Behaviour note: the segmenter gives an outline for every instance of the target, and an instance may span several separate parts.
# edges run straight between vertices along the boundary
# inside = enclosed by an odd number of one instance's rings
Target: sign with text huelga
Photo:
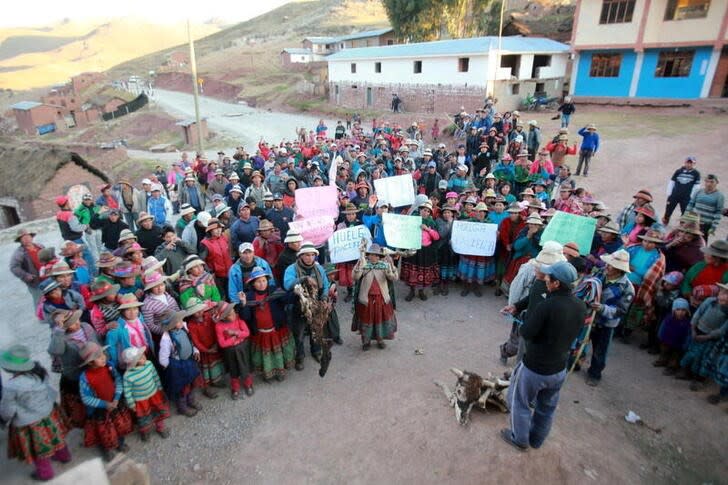
[[[388,245],[395,248],[402,249],[421,249],[422,234],[421,225],[423,219],[419,216],[411,216],[386,213],[382,214],[384,235]]]
[[[465,221],[454,221],[452,229],[451,242],[452,248],[455,253],[463,255],[476,256],[491,256],[495,253],[498,225],[494,224]]]
[[[367,239],[367,249],[371,243],[371,234],[367,227],[362,225],[336,230],[328,240],[328,244],[330,259],[332,263],[339,263],[353,261],[357,260],[360,256],[359,249],[362,239]]]
[[[338,197],[338,191],[336,185],[329,185],[327,186],[313,187],[297,189],[295,193],[296,215],[302,218],[311,218],[323,216],[328,216],[335,219],[339,216]]]
[[[306,241],[312,242],[314,246],[319,247],[326,243],[328,239],[334,232],[334,220],[329,216],[321,216],[305,219],[301,219],[289,222],[289,230],[293,230],[299,232]]]
[[[548,223],[541,236],[540,241],[542,245],[547,241],[556,241],[563,245],[570,242],[575,242],[579,247],[579,251],[581,255],[589,254],[591,248],[592,242],[596,228],[596,219],[567,213],[558,210]]]
[[[388,203],[393,207],[398,207],[411,205],[414,203],[415,195],[413,181],[411,173],[403,175],[390,177],[374,180],[374,187],[378,199]]]

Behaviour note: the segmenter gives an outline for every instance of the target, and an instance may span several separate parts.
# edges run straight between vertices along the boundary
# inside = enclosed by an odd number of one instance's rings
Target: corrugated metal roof
[[[312,53],[311,49],[299,48],[284,48],[283,51],[284,52],[291,54],[298,55],[308,55],[312,54]]]
[[[329,61],[377,58],[444,56],[462,54],[487,54],[490,49],[498,50],[498,37],[491,36],[463,39],[459,39],[397,45],[346,49],[326,57]],[[502,51],[517,53],[555,53],[568,52],[569,47],[565,44],[545,38],[514,36],[502,37]]]
[[[24,110],[29,110],[38,106],[42,106],[42,103],[33,101],[21,101],[11,106],[12,109]]]
[[[196,119],[187,119],[174,123],[178,126],[188,127],[196,123]],[[201,121],[201,122],[207,120],[207,118],[202,116]]]
[[[323,44],[334,43],[338,42],[339,38],[337,37],[307,37],[303,39],[305,40],[303,41],[308,40],[316,44]]]
[[[363,38],[372,37],[383,35],[394,30],[390,26],[390,28],[377,29],[377,30],[364,31],[337,38],[341,41],[352,40]]]

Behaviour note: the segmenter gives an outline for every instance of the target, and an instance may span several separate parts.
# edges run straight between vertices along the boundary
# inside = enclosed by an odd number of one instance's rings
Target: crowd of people
[[[85,446],[98,446],[106,458],[127,447],[123,438],[136,429],[143,441],[170,435],[165,423],[172,405],[182,415],[193,417],[203,408],[198,395],[214,400],[225,387],[233,400],[253,396],[256,377],[270,383],[304,367],[307,322],[293,289],[306,278],[317,286],[319,298],[334,306],[326,326],[331,342],[343,343],[335,308],[340,287],[354,314],[352,329],[360,335],[363,352],[394,338],[397,328],[395,280],[406,286],[405,302],[445,296],[458,284],[460,298],[479,297],[488,289],[509,299],[502,312],[513,319],[511,333],[500,348],[502,362],[517,357],[511,388],[512,424],[502,437],[519,449],[541,446],[548,432],[565,374],[588,365],[586,383],[595,386],[602,380],[613,335],[628,343],[638,329],[646,332],[641,347],[658,356],[654,366],[665,367],[665,374],[691,380],[690,389],[698,390],[715,380],[720,391],[708,397],[715,404],[728,396],[728,241],[711,239],[725,208],[716,175],[701,177],[691,156],[669,181],[667,211],[659,218],[650,191],[642,188],[620,212],[613,213],[581,184],[601,143],[593,122],[577,130],[581,144],[570,143],[569,120],[546,141],[536,120],[524,122],[517,111],[500,114],[491,98],[473,116],[461,109],[456,122],[461,135],[451,147],[440,141],[428,146],[417,122],[406,128],[380,119],[365,127],[357,115],[337,124],[334,138],[323,121],[312,131],[300,130],[296,141],[271,144],[262,138],[251,152],[240,146],[231,156],[219,151],[217,161],[185,154],[168,169],[160,166],[137,187],[125,178],[85,195],[76,207],[66,195],[57,196],[57,220],[63,242],[59,250],[36,243],[33,231],[19,230],[10,269],[29,289],[37,318],[49,326],[52,371],[60,373],[60,406],[46,370],[31,358],[29,348],[21,343],[0,352],[0,366],[11,375],[3,382],[0,417],[9,424],[9,455],[34,465],[37,479],[53,477],[52,460],[71,460],[64,438],[70,427],[83,428]],[[336,185],[340,208],[336,229],[362,225],[370,231],[372,243],[356,261],[328,265],[327,245],[317,247],[288,226],[296,218],[297,188]],[[450,243],[455,220],[498,225],[496,252],[491,256],[457,255]],[[545,227],[558,211],[597,220],[591,248],[542,240]],[[387,212],[421,216],[421,249],[404,253],[388,245],[382,216]],[[411,173],[416,201],[409,207],[393,207],[374,192],[375,180]],[[323,349],[310,340],[310,356],[319,361]],[[678,205],[682,213],[676,226],[668,225]],[[578,167],[572,176],[570,158],[578,156]],[[560,327],[553,322],[562,317],[570,322]]]

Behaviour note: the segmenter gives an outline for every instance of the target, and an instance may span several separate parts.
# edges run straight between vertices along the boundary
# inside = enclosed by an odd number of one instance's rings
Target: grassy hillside
[[[181,25],[155,25],[140,19],[126,18],[113,20],[102,24],[84,24],[65,23],[51,29],[6,29],[0,32],[0,39],[4,43],[0,47],[0,55],[4,45],[6,55],[0,57],[0,88],[25,89],[65,82],[69,77],[84,71],[103,71],[125,60],[180,44],[186,40],[186,29]],[[195,26],[194,33],[198,38],[218,31],[219,27],[211,24]]]

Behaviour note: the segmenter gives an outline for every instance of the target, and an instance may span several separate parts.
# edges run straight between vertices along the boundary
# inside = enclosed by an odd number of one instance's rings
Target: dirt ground
[[[432,384],[436,378],[452,385],[454,378],[447,370],[453,366],[481,373],[506,371],[498,360],[498,345],[506,338],[510,324],[497,312],[505,303],[488,289],[484,298],[462,297],[455,290],[447,297],[430,297],[429,301],[398,302],[398,337],[385,348],[362,353],[357,336],[349,332],[350,307],[339,301],[338,308],[345,345],[334,348],[334,359],[326,378],[319,378],[312,360],[303,372],[293,372],[285,382],[269,385],[257,383],[255,396],[235,403],[224,396],[214,401],[202,400],[206,407],[195,419],[174,417],[170,420],[171,438],[165,441],[155,438],[144,446],[135,436],[129,440],[131,458],[149,464],[154,483],[237,483],[242,480],[253,483],[514,483],[664,483],[687,484],[728,483],[726,405],[712,406],[705,401],[707,392],[690,392],[685,382],[665,377],[651,365],[654,358],[632,346],[614,342],[602,383],[597,389],[585,386],[583,372],[570,376],[563,390],[552,433],[542,449],[522,454],[503,444],[496,433],[507,424],[507,415],[475,412],[469,427],[459,427],[440,390]],[[726,115],[685,110],[583,109],[574,116],[573,127],[596,121],[603,138],[603,147],[595,160],[589,177],[579,181],[617,213],[640,187],[652,190],[658,211],[663,211],[665,182],[686,155],[695,155],[702,175],[714,172],[728,184],[722,137],[728,126]],[[0,345],[19,340],[30,344],[36,357],[47,363],[48,329],[34,321],[25,287],[7,272],[0,282],[5,298],[1,299]],[[26,483],[28,466],[5,462],[6,435],[0,437],[0,462],[6,483]],[[75,430],[69,437],[77,460],[92,456],[95,451],[79,449],[80,433]],[[14,244],[0,233],[0,264],[6,267]],[[627,423],[622,417],[631,409],[656,431]],[[558,126],[544,114],[537,115],[547,136]],[[38,237],[43,243],[59,244],[59,235],[53,230]],[[717,235],[725,239],[728,227],[724,220]],[[414,355],[417,348],[423,349],[425,355]]]

